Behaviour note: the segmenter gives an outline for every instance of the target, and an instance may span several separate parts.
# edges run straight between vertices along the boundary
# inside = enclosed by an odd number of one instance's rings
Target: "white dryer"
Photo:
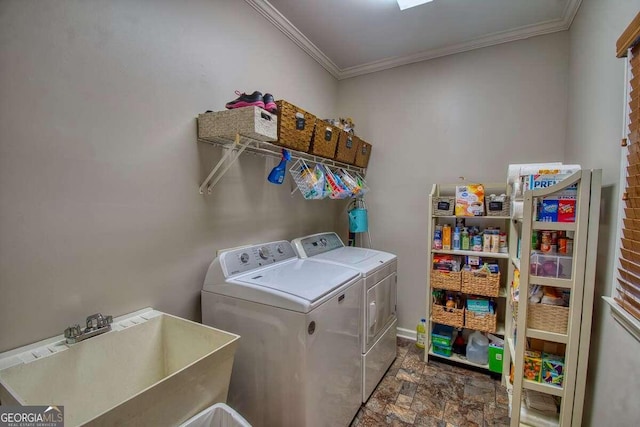
[[[363,384],[362,402],[366,402],[377,385],[393,362],[396,356],[397,317],[396,313],[397,267],[397,259],[396,255],[376,250],[345,246],[337,234],[332,232],[326,232],[295,239],[292,243],[300,258],[321,261],[330,264],[347,266],[356,269],[362,273],[364,279],[363,296],[363,308],[361,360]]]
[[[288,241],[275,242],[220,251],[208,270],[202,292],[202,323],[241,335],[235,358],[227,402],[255,427],[266,426],[348,426],[361,405],[362,386],[360,360],[363,279],[358,271],[347,267],[298,258]]]

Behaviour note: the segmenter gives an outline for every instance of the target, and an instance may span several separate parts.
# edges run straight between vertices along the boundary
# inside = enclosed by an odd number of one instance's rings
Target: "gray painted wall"
[[[434,183],[456,183],[461,175],[475,182],[506,182],[507,164],[563,160],[567,114],[568,34],[563,32],[477,50],[341,81],[339,85],[339,112],[354,117],[357,131],[374,143],[368,177],[368,181],[374,190],[367,197],[371,233],[375,247],[399,254],[398,303],[399,327],[414,330],[419,319],[425,315],[427,262],[427,209],[428,195]]]
[[[640,344],[611,317],[609,308],[599,296],[611,294],[613,269],[616,264],[616,238],[621,152],[619,142],[622,134],[624,97],[624,60],[615,58],[615,42],[640,9],[640,1],[610,0],[583,0],[580,8],[570,30],[570,67],[568,135],[564,159],[590,167],[603,169],[603,190],[596,276],[596,294],[589,365],[586,388],[584,424],[594,426],[624,426],[637,425],[640,414],[637,394],[640,389]]]
[[[96,312],[118,315],[149,306],[191,319],[200,320],[200,291],[206,270],[218,249],[336,229],[346,202],[302,200],[300,196],[290,198],[288,180],[282,187],[266,183],[266,176],[278,161],[245,155],[207,198],[197,193],[200,182],[219,158],[222,150],[196,142],[196,115],[202,111],[224,109],[225,101],[235,98],[234,90],[270,92],[325,117],[336,115],[337,81],[246,3],[236,0],[142,1],[15,1],[0,1],[0,352],[61,333],[64,327]]]

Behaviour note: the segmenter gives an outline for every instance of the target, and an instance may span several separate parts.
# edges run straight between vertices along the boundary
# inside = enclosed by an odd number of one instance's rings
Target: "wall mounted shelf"
[[[282,149],[284,148],[291,152],[291,161],[300,160],[320,164],[332,167],[341,168],[364,177],[367,169],[307,153],[294,150],[268,142],[257,140],[236,133],[235,138],[214,137],[210,138],[198,138],[199,142],[211,144],[221,147],[226,151],[222,157],[202,183],[199,190],[201,194],[207,193],[211,194],[213,188],[241,155],[245,152],[267,157],[280,159],[282,155]]]

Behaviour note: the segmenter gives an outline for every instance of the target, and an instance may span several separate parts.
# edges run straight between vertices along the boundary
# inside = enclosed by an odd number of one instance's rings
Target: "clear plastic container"
[[[475,331],[469,336],[467,345],[466,350],[466,355],[468,360],[473,363],[485,365],[488,364],[488,354],[489,342],[488,338],[484,336],[481,332]]]
[[[531,255],[530,262],[530,273],[535,276],[556,278],[571,279],[572,265],[572,257],[550,253],[543,253],[534,251]]]

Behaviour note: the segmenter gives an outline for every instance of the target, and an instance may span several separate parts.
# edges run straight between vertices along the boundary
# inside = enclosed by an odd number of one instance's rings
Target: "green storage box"
[[[448,347],[436,345],[434,343],[433,347],[433,351],[435,354],[447,357],[451,357],[452,353],[452,347]]]
[[[504,352],[503,348],[495,345],[491,344],[488,351],[489,357],[489,371],[497,373],[502,373],[503,367],[503,352]]]
[[[431,335],[431,339],[434,346],[447,347],[451,348],[453,341],[453,334],[454,328],[450,326],[440,324],[436,324],[433,329]]]

